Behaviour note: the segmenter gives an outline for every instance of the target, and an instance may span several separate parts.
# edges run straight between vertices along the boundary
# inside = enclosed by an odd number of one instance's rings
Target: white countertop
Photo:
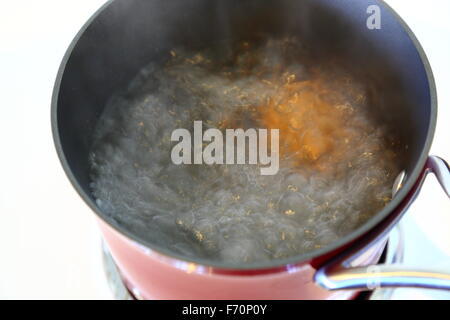
[[[100,236],[97,231],[93,215],[76,193],[65,176],[54,149],[50,124],[50,102],[55,76],[64,53],[72,39],[83,24],[105,1],[101,0],[17,0],[0,2],[0,79],[1,97],[0,136],[1,142],[0,165],[0,299],[111,299],[101,264]],[[448,17],[450,10],[450,0],[435,0],[425,3],[419,0],[389,0],[389,4],[401,15],[415,33],[429,58],[437,84],[439,111],[437,129],[431,153],[450,160],[450,89],[450,24]],[[447,266],[450,274],[450,203],[434,178],[429,176],[419,197],[403,220],[406,230],[406,261],[409,265],[434,266]],[[395,291],[394,298],[450,298],[450,293],[425,290],[403,289]]]

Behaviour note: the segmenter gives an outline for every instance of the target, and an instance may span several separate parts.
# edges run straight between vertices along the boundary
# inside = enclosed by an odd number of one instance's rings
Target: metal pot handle
[[[381,287],[413,287],[450,290],[450,274],[449,270],[442,271],[411,268],[401,265],[394,265],[384,264],[361,267],[351,267],[351,263],[362,250],[361,245],[356,248],[352,248],[341,256],[327,263],[318,269],[314,277],[317,284],[329,290],[363,289],[361,290],[373,289]],[[444,160],[436,156],[430,156],[427,160],[425,168],[420,178],[414,194],[411,198],[410,203],[414,199],[424,180],[427,173],[433,172],[447,195],[450,197],[450,167]],[[369,243],[365,243],[364,247],[370,246],[380,238],[373,238]]]

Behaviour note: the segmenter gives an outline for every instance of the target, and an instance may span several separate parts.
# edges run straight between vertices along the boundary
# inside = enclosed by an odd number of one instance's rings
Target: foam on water
[[[382,208],[390,199],[392,183],[399,171],[393,140],[386,129],[373,121],[369,111],[370,103],[365,97],[367,86],[335,66],[312,63],[307,51],[294,39],[269,40],[263,45],[240,43],[232,53],[219,57],[213,50],[191,53],[179,49],[171,52],[171,58],[163,65],[151,64],[145,67],[124,92],[114,96],[108,103],[96,129],[90,160],[92,168],[92,191],[101,210],[142,238],[181,254],[231,262],[261,261],[292,256],[325,246],[354,230]],[[203,120],[204,128],[280,128],[280,170],[275,176],[261,176],[259,165],[173,165],[170,156],[174,143],[170,141],[172,130],[179,128],[193,128],[193,120]]]

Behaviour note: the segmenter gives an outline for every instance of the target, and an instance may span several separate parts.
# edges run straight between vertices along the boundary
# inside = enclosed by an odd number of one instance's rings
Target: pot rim
[[[142,246],[158,253],[164,260],[191,263],[209,269],[221,270],[225,272],[254,271],[261,273],[270,272],[274,270],[287,269],[294,265],[298,265],[327,255],[351,243],[372,230],[399,207],[414,186],[425,165],[431,146],[435,130],[437,118],[437,96],[434,78],[430,64],[422,47],[412,31],[405,22],[387,3],[377,0],[378,4],[389,10],[406,32],[417,50],[426,73],[429,86],[430,100],[430,111],[429,126],[425,143],[419,158],[413,170],[410,174],[405,184],[396,195],[384,208],[355,230],[333,243],[316,250],[286,258],[261,262],[245,263],[238,264],[223,262],[214,262],[207,259],[187,257],[141,239],[109,217],[100,211],[95,203],[82,188],[69,165],[63,150],[59,133],[58,118],[58,101],[62,79],[64,75],[67,63],[71,56],[74,49],[86,30],[98,16],[116,0],[109,0],[93,14],[77,33],[65,53],[59,68],[54,85],[51,104],[51,123],[53,139],[57,153],[63,168],[72,185],[79,195],[90,208],[101,220],[120,234]]]

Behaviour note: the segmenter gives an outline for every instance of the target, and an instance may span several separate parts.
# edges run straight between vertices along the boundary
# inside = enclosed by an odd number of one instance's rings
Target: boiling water
[[[306,252],[328,245],[357,228],[390,201],[391,189],[395,176],[399,172],[395,141],[383,127],[370,116],[370,102],[366,95],[368,86],[331,63],[317,63],[295,39],[279,39],[260,44],[240,43],[220,55],[213,49],[195,53],[173,49],[167,63],[147,65],[130,84],[127,90],[111,98],[97,127],[90,159],[92,170],[92,191],[101,210],[141,238],[189,257],[204,257],[215,261],[240,262],[254,262],[287,257]],[[202,120],[205,128],[280,128],[280,169],[275,176],[261,176],[259,165],[173,165],[170,155],[174,143],[170,140],[173,129],[192,128],[194,120]]]

